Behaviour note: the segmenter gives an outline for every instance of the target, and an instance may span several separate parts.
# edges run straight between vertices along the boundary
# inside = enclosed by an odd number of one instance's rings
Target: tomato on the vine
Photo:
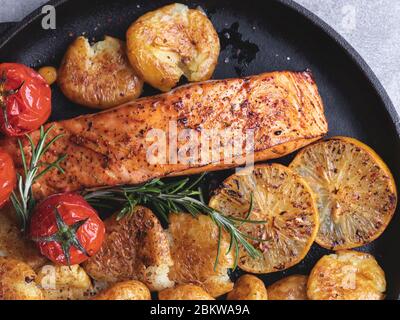
[[[37,244],[42,254],[54,262],[58,264],[68,265],[79,264],[95,254],[101,247],[105,233],[105,226],[95,210],[88,204],[82,196],[72,193],[65,193],[52,195],[37,205],[34,210],[32,215],[30,227],[30,236]]]
[[[37,129],[46,122],[50,115],[51,111],[51,89],[42,76],[34,70],[24,65],[16,63],[0,63],[0,130],[5,134],[9,136],[20,136]]]
[[[0,207],[2,207],[8,200],[15,186],[16,182],[16,172],[13,161],[10,155],[6,152],[0,149]]]

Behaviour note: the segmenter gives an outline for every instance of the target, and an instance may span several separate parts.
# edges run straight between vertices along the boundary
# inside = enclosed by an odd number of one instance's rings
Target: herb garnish
[[[91,204],[96,207],[104,207],[104,202],[111,202],[119,204],[121,208],[117,216],[117,220],[133,212],[133,208],[137,205],[146,205],[153,208],[154,212],[168,222],[168,213],[175,213],[188,212],[194,217],[200,214],[204,214],[208,215],[218,227],[219,232],[218,237],[218,250],[215,263],[214,268],[217,266],[220,252],[222,233],[223,228],[230,236],[230,244],[227,253],[234,249],[235,253],[235,260],[233,268],[236,268],[239,256],[239,251],[240,245],[253,259],[258,257],[262,254],[248,240],[263,241],[252,237],[244,233],[239,230],[240,225],[244,223],[251,223],[258,224],[265,223],[265,221],[256,221],[248,219],[253,208],[253,201],[251,197],[250,208],[245,218],[243,219],[225,215],[205,204],[200,189],[196,187],[204,176],[204,173],[195,182],[191,183],[189,178],[182,179],[177,181],[169,182],[163,181],[156,179],[138,186],[124,186],[88,191],[84,194],[85,199]]]
[[[27,229],[32,211],[35,205],[35,200],[32,194],[32,186],[35,181],[50,170],[55,168],[64,174],[63,170],[60,166],[60,164],[68,155],[61,155],[58,159],[51,163],[46,163],[40,162],[41,158],[55,142],[63,136],[61,133],[47,142],[48,135],[53,128],[53,125],[45,130],[43,126],[41,126],[39,132],[40,135],[36,146],[29,134],[25,134],[30,146],[31,156],[29,164],[23,148],[22,140],[18,139],[18,143],[20,151],[23,168],[23,175],[17,173],[17,186],[16,191],[13,191],[11,198],[12,203],[16,211],[20,224],[21,230],[24,231]]]

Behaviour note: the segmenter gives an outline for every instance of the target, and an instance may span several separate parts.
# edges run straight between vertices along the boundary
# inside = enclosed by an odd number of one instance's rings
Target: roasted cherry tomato
[[[0,149],[0,206],[1,208],[9,198],[15,186],[16,180],[16,173],[13,161],[9,154]]]
[[[24,65],[15,63],[0,63],[0,105],[1,109],[0,116],[0,128],[2,132],[9,136],[20,136],[37,129],[46,122],[50,115],[51,111],[51,90],[49,86],[42,76],[34,70]]]
[[[30,227],[30,234],[32,238],[37,244],[42,254],[54,262],[58,264],[68,265],[79,264],[95,254],[101,247],[104,238],[105,230],[104,224],[94,209],[86,202],[82,196],[71,193],[64,193],[50,196],[36,206],[33,212]]]

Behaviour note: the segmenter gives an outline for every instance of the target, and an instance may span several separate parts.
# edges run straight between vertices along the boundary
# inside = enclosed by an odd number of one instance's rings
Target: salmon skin
[[[235,162],[229,164],[228,157],[221,153],[221,159],[205,161],[199,158],[187,163],[152,163],[148,161],[147,150],[154,144],[154,140],[148,139],[148,133],[154,128],[166,133],[168,146],[172,144],[170,136],[171,123],[176,123],[176,135],[181,134],[186,129],[192,129],[200,135],[207,130],[214,129],[218,138],[224,138],[222,132],[227,129],[238,130],[244,134],[249,130],[253,130],[254,138],[254,161],[261,161],[281,157],[319,139],[325,135],[328,129],[322,101],[313,78],[310,72],[292,72],[284,71],[268,73],[242,78],[209,81],[182,86],[164,94],[139,99],[106,111],[48,124],[45,127],[53,126],[50,137],[60,134],[64,135],[49,150],[41,161],[49,163],[57,159],[60,155],[67,154],[67,159],[60,165],[66,172],[63,174],[52,169],[33,184],[33,193],[35,198],[40,199],[55,193],[110,186],[142,183],[155,178],[184,175],[229,168],[237,166],[245,161],[242,152],[233,153],[230,159]],[[21,168],[22,164],[16,138],[7,138],[0,141],[0,146],[11,154],[17,167]],[[30,148],[25,137],[23,144],[25,153],[30,157]],[[35,142],[39,136],[39,131],[34,131],[31,136]],[[184,142],[178,142],[178,151]],[[205,152],[211,152],[212,145]]]

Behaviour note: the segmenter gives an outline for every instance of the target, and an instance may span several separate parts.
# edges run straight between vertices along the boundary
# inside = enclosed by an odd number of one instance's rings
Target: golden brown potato
[[[83,300],[89,297],[93,289],[91,280],[85,271],[79,265],[65,266],[45,265],[38,273],[36,280],[36,283],[41,287],[44,294],[44,298],[47,300]]]
[[[0,257],[0,300],[43,300],[43,292],[37,285],[35,281],[37,275],[29,265],[19,260],[5,257]]]
[[[36,270],[46,263],[47,259],[40,254],[39,250],[35,247],[34,243],[25,238],[19,228],[17,223],[14,209],[9,206],[6,206],[0,210],[0,256],[4,256],[23,261]]]
[[[232,290],[233,285],[227,273],[228,269],[232,267],[234,263],[234,259],[232,251],[225,255],[229,246],[229,237],[224,231],[221,241],[220,255],[216,269],[214,271],[214,266],[217,253],[218,243],[218,228],[211,218],[205,215],[200,215],[195,218],[188,214],[173,214],[169,216],[169,229],[171,244],[171,250],[172,258],[174,263],[169,274],[171,280],[179,284],[191,283],[203,287],[211,296],[216,297],[228,292]]]
[[[64,57],[58,72],[58,83],[62,91],[69,99],[78,104],[90,107],[103,109],[119,105],[136,98],[141,94],[143,84],[131,67],[126,56],[126,51],[124,42],[114,38],[106,36],[104,41],[101,41],[91,46],[86,38],[80,36],[69,47]]]
[[[149,290],[143,283],[139,281],[132,280],[130,281],[120,282],[113,285],[109,288],[101,292],[92,299],[94,300],[151,300],[151,295]]]
[[[172,263],[167,237],[158,219],[149,209],[138,206],[131,215],[126,216],[118,221],[115,215],[105,221],[106,229],[105,239],[99,252],[82,265],[91,277],[99,281],[112,282],[118,282],[128,280],[138,280],[143,282],[152,290],[161,290],[173,286],[173,282],[169,280],[168,275],[169,269]]]
[[[384,298],[384,293],[386,290],[386,285],[385,274],[373,256],[369,254],[360,252],[343,250],[339,251],[334,254],[326,255],[320,259],[314,267],[309,277],[307,288],[307,294],[309,299],[316,300],[380,300]]]
[[[175,3],[147,13],[134,22],[127,31],[127,53],[130,61],[136,72],[147,82],[154,87],[164,91],[168,91],[175,86],[183,75],[190,81],[201,81],[208,80],[213,74],[218,58],[220,49],[219,38],[211,22],[204,13],[198,10],[189,9],[186,5]]]
[[[184,285],[179,285],[174,288],[166,289],[160,292],[159,293],[159,300],[214,300],[214,298],[207,293],[204,289],[198,286],[190,284],[182,284]]]
[[[304,275],[293,275],[284,278],[274,283],[267,288],[269,300],[308,300],[307,293],[307,283],[308,277]]]
[[[255,276],[246,274],[242,276],[235,282],[234,289],[230,292],[229,292],[227,296],[227,300],[268,300],[268,296],[266,286],[265,288],[264,282]]]

